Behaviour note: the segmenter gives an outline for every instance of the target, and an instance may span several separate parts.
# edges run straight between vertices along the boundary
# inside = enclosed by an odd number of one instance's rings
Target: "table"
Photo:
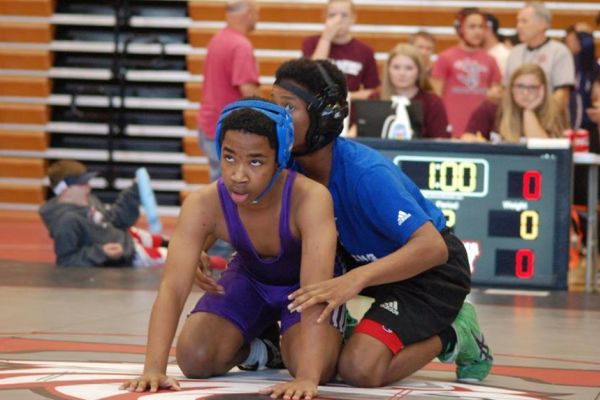
[[[586,292],[593,292],[597,290],[597,281],[598,281],[596,260],[598,248],[597,237],[597,232],[598,222],[597,218],[598,196],[598,168],[600,164],[600,154],[590,153],[574,152],[574,164],[587,167],[588,171],[587,196],[587,214],[588,220],[586,254],[586,265],[585,288]]]

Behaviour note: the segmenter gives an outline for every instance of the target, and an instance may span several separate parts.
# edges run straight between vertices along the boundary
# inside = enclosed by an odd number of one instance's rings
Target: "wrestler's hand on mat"
[[[292,381],[281,383],[268,387],[259,391],[260,394],[270,395],[271,398],[281,398],[285,400],[310,400],[317,396],[318,388],[314,382],[307,380],[296,379]]]
[[[351,273],[350,273],[328,280],[302,287],[288,296],[288,300],[292,300],[288,307],[291,312],[295,311],[300,312],[305,309],[314,305],[322,303],[327,303],[327,305],[318,318],[317,322],[321,322],[326,321],[332,311],[355,296],[363,289],[359,281],[353,277]]]
[[[119,388],[121,390],[126,390],[132,392],[145,392],[143,391],[157,392],[159,388],[165,388],[178,391],[181,390],[180,386],[176,379],[166,376],[165,374],[156,372],[157,373],[145,373],[137,378],[131,380],[122,384]]]
[[[218,284],[216,280],[212,276],[212,271],[210,259],[206,252],[202,252],[200,259],[200,262],[196,271],[195,280],[195,284],[203,290],[208,293],[215,293],[224,294],[224,290],[223,286]]]

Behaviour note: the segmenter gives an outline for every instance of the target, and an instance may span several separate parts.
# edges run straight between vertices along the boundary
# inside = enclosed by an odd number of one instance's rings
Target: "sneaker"
[[[457,317],[452,325],[457,334],[457,342],[453,351],[442,354],[439,358],[446,361],[454,359],[457,365],[456,375],[459,381],[468,383],[479,382],[486,378],[490,371],[493,363],[493,358],[490,350],[486,343],[478,323],[474,306],[470,302],[465,301]]]
[[[437,356],[437,357],[440,362],[449,364],[455,362],[458,355],[458,345],[456,342],[453,347],[450,349],[448,349]],[[453,328],[456,332],[456,329],[453,323]]]
[[[280,329],[278,323],[274,323],[268,327],[259,335],[258,339],[262,341],[265,345],[267,350],[267,361],[265,367],[271,369],[285,369],[285,366],[283,362],[280,347]],[[255,371],[259,369],[258,362],[250,365],[241,364],[237,366],[240,370],[249,371]]]
[[[267,359],[266,367],[270,369],[285,369],[285,366],[283,362],[280,346],[280,328],[278,323],[274,323],[266,329],[259,337],[266,345],[267,349],[268,358]]]
[[[258,369],[258,362],[257,362],[253,364],[238,364],[237,367],[239,370],[246,371],[257,371]]]

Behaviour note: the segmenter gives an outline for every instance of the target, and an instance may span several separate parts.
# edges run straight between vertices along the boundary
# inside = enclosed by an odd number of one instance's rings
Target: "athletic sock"
[[[256,338],[251,342],[250,347],[250,351],[247,359],[240,365],[249,369],[259,369],[264,368],[268,360],[268,354],[266,344],[260,339]]]
[[[442,345],[442,353],[450,352],[456,346],[457,340],[457,336],[453,326],[449,326],[443,330],[439,335]]]

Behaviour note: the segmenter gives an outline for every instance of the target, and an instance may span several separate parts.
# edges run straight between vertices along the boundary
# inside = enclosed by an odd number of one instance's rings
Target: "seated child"
[[[120,193],[115,203],[108,207],[92,194],[89,182],[97,173],[88,171],[81,162],[70,160],[60,160],[52,164],[48,170],[49,184],[56,195],[40,207],[39,212],[53,240],[57,264],[61,266],[143,266],[162,265],[166,258],[166,242],[160,235],[153,235],[144,230],[133,227],[139,216],[140,199],[137,185],[133,185]]]

